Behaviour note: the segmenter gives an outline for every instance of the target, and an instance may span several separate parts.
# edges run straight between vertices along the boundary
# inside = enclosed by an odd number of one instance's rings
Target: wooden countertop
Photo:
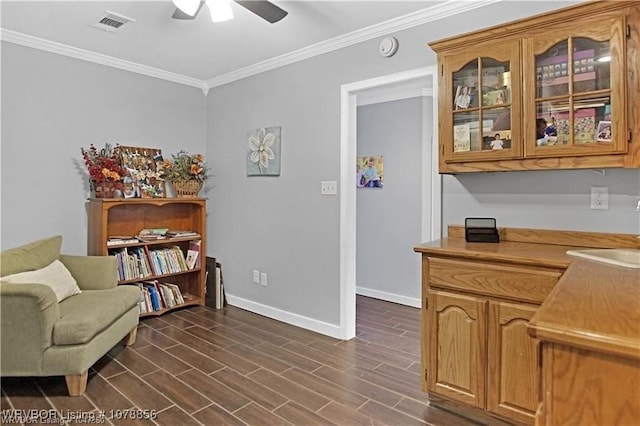
[[[566,254],[567,250],[586,247],[599,248],[631,247],[640,248],[640,240],[633,235],[520,229],[516,228],[500,229],[501,243],[466,243],[461,227],[449,227],[450,237],[416,246],[414,251],[427,255],[434,255],[566,269],[565,273],[544,302],[529,324],[529,332],[537,338],[581,348],[620,355],[640,360],[640,269],[627,268],[576,258]]]
[[[566,344],[577,347],[640,359],[640,269],[620,267],[599,262],[575,259],[529,324],[529,330],[532,335],[542,340]]]
[[[585,248],[577,246],[551,245],[533,243],[504,241],[499,243],[468,243],[462,238],[445,238],[440,240],[422,244],[414,248],[414,251],[426,254],[443,255],[474,260],[497,261],[508,263],[516,263],[521,265],[540,266],[565,269],[569,266],[574,258],[566,254],[567,250]]]

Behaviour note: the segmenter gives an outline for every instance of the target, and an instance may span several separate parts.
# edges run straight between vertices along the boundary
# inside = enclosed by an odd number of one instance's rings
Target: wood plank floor
[[[119,344],[91,368],[86,394],[80,397],[67,397],[64,378],[2,378],[1,408],[20,410],[55,410],[62,413],[105,413],[105,424],[210,425],[466,425],[473,424],[449,412],[427,405],[427,395],[420,390],[420,313],[418,309],[366,297],[357,296],[357,337],[349,341],[337,340],[233,307],[218,311],[205,307],[189,308],[141,321],[135,346],[129,347]],[[125,416],[144,417],[152,412],[143,410],[157,410],[153,420],[121,418]]]

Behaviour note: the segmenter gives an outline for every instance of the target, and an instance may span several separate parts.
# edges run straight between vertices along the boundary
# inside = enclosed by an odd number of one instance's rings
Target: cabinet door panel
[[[578,28],[560,28],[526,38],[523,44],[523,72],[536,77],[528,80],[528,91],[532,96],[525,100],[524,110],[525,132],[525,157],[545,157],[582,156],[611,153],[623,153],[627,151],[627,134],[625,101],[626,83],[624,78],[626,65],[624,60],[625,42],[625,19],[621,16],[588,21]],[[541,119],[546,121],[546,127],[536,128]]]
[[[445,112],[440,116],[441,152],[444,162],[485,161],[489,160],[519,158],[522,154],[522,143],[519,123],[520,111],[520,104],[513,95],[521,92],[520,73],[520,43],[516,40],[506,43],[483,45],[472,52],[456,53],[439,59],[443,62],[442,74],[440,82],[440,110]]]
[[[485,302],[478,298],[431,290],[428,292],[429,304],[429,334],[427,382],[429,391],[478,407],[484,407],[485,369],[486,362],[485,353]]]
[[[527,325],[537,310],[537,306],[519,305],[502,302],[490,301],[488,315],[488,354],[489,364],[487,398],[487,411],[526,423],[533,423],[535,413],[538,403],[539,379],[538,374],[539,342],[528,335]]]

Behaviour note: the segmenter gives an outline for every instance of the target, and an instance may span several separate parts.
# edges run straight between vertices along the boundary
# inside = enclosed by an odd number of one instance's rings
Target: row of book
[[[140,314],[152,312],[174,307],[185,303],[184,297],[176,284],[165,282],[160,282],[157,280],[150,280],[134,283],[141,289],[141,297],[138,305]]]
[[[115,246],[129,244],[175,238],[200,238],[200,234],[194,231],[173,230],[169,230],[165,228],[155,228],[153,229],[143,229],[135,236],[127,236],[117,235],[109,236],[107,242],[107,246]]]
[[[159,248],[155,250],[149,250],[148,246],[132,247],[126,247],[118,249],[113,249],[110,254],[114,255],[118,260],[118,270],[119,280],[132,280],[151,277],[155,275],[162,275],[185,272],[193,269],[199,267],[199,255],[200,241],[192,241],[189,246],[186,258],[182,249],[178,246]]]

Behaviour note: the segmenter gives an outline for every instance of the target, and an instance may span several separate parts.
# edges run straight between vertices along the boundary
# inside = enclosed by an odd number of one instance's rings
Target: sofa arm
[[[56,295],[49,286],[42,284],[16,284],[2,283],[0,287],[0,356],[2,360],[0,367],[2,375],[31,374],[35,375],[41,372],[43,352],[52,345],[53,331],[54,326],[60,316]]]
[[[68,255],[60,254],[60,261],[65,265],[77,282],[81,290],[100,290],[113,288],[117,286],[118,280],[118,270],[117,259],[113,256],[84,256]]]

